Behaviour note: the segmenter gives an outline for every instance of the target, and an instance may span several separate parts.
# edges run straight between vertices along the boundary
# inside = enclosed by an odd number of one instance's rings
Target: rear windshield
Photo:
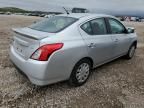
[[[45,19],[30,26],[29,28],[36,30],[45,32],[54,33],[59,32],[72,24],[78,20],[78,19],[70,17],[59,16],[55,16],[47,19]]]

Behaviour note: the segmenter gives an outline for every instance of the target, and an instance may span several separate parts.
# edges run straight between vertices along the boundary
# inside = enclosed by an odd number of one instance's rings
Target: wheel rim
[[[130,57],[134,57],[133,56],[135,52],[135,47],[133,47],[135,46],[131,47],[129,54]]]
[[[81,64],[78,68],[76,72],[76,77],[78,81],[78,82],[82,83],[83,82],[88,78],[90,71],[90,67],[88,63],[84,63],[82,64]]]

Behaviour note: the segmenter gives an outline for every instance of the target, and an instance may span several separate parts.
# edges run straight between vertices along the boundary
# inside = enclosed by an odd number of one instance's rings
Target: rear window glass
[[[64,29],[72,24],[78,20],[78,19],[70,17],[59,16],[55,16],[47,19],[45,19],[30,26],[29,28],[36,30],[45,32],[54,33],[58,32]]]
[[[90,22],[88,22],[84,24],[80,27],[85,31],[85,32],[91,35],[93,34],[92,28],[91,27]]]

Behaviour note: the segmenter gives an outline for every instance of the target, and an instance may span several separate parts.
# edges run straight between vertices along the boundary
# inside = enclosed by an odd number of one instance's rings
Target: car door
[[[112,39],[114,43],[114,47],[115,45],[114,49],[114,53],[115,57],[120,56],[126,53],[127,53],[128,50],[130,45],[129,46],[130,41],[129,43],[129,37],[128,35],[130,34],[128,34],[126,29],[124,25],[119,21],[115,19],[111,18],[107,18],[109,26],[111,33]]]
[[[88,53],[90,57],[94,60],[94,64],[95,66],[105,62],[113,57],[113,44],[112,40],[111,35],[108,34],[107,28],[104,18],[96,18],[98,19],[94,19],[86,22],[80,26],[80,32],[86,44],[88,49]]]

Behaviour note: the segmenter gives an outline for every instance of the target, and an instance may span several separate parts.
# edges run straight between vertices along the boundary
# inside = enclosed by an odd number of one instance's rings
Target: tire
[[[126,56],[125,55],[126,59],[132,59],[135,53],[136,47],[134,44],[132,45],[130,46],[132,47],[130,47],[128,52]]]
[[[69,79],[69,84],[70,86],[74,86],[77,87],[82,85],[87,81],[89,77],[91,72],[92,64],[90,61],[91,60],[85,59],[80,60],[74,67],[73,70]]]

